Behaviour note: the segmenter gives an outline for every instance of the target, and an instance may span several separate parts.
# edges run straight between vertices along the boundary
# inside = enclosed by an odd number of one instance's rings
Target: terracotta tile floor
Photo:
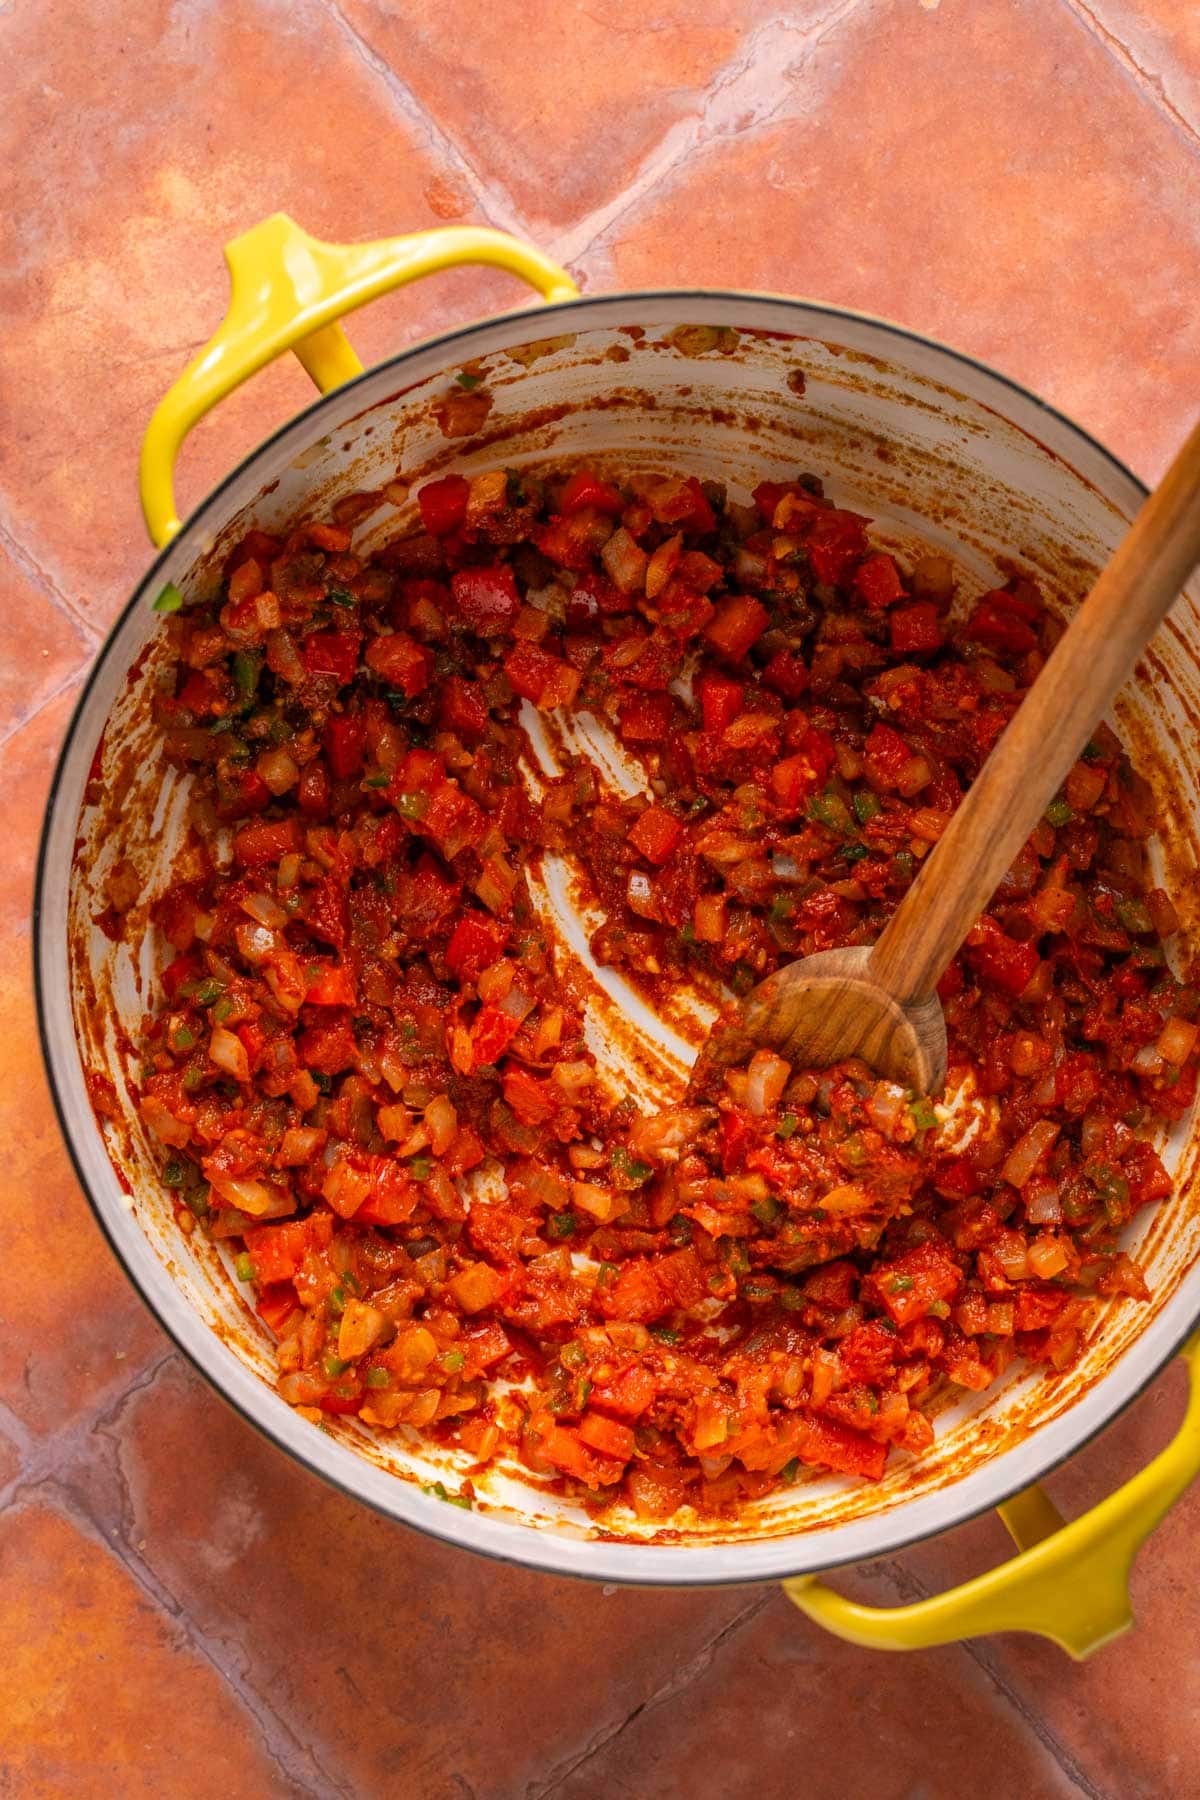
[[[385,1525],[289,1466],[195,1381],[135,1301],[93,1227],[59,1144],[36,1053],[28,974],[30,885],[38,824],[54,753],[87,661],[145,559],[133,492],[138,437],[155,398],[220,316],[223,239],[277,207],[327,236],[361,237],[453,219],[481,219],[534,236],[592,289],[678,280],[808,292],[939,334],[1025,378],[1153,477],[1192,419],[1200,386],[1200,14],[1182,0],[716,0],[532,0],[521,8],[406,0],[245,0],[241,6],[49,0],[0,7],[0,51],[11,80],[0,113],[0,206],[11,227],[0,282],[4,353],[0,363],[0,740],[4,745],[6,852],[0,875],[0,1104],[8,1172],[0,1216],[0,1792],[14,1796],[402,1795],[407,1800],[694,1800],[752,1794],[764,1800],[999,1800],[1012,1794],[1158,1800],[1200,1796],[1200,1672],[1194,1551],[1200,1490],[1176,1508],[1134,1576],[1140,1630],[1080,1670],[1039,1642],[1009,1639],[897,1660],[856,1652],[819,1635],[771,1589],[654,1595],[577,1586],[478,1563]],[[307,393],[298,369],[272,370],[198,433],[180,473],[192,498]],[[1175,1371],[1056,1481],[1065,1505],[1093,1500],[1163,1443],[1181,1406]],[[367,358],[506,301],[506,282],[460,273],[373,309],[355,332]],[[1000,1528],[986,1520],[843,1582],[883,1602],[935,1589],[1002,1553]]]

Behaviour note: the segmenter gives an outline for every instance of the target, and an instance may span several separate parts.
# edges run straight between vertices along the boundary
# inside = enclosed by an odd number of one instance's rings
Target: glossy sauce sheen
[[[461,1445],[482,1465],[503,1449],[599,1506],[619,1493],[646,1515],[725,1510],[816,1467],[878,1478],[891,1450],[918,1454],[932,1439],[926,1408],[947,1382],[982,1390],[1019,1354],[1061,1370],[1077,1353],[1098,1296],[1145,1293],[1120,1232],[1170,1187],[1149,1138],[1194,1098],[1197,994],[1164,963],[1175,912],[1144,874],[1150,793],[1101,728],[943,983],[956,1105],[937,1113],[858,1067],[800,1072],[765,1054],[711,1084],[700,1105],[647,1116],[599,1070],[583,1035],[579,976],[542,929],[523,876],[546,851],[569,856],[598,923],[590,948],[661,1007],[684,981],[725,999],[795,955],[874,938],[1038,669],[1059,626],[1018,574],[952,626],[953,570],[939,557],[906,569],[870,544],[867,521],[824,504],[816,481],[761,485],[748,509],[690,478],[638,478],[620,487],[580,469],[550,479],[446,476],[417,495],[424,527],[364,564],[350,552],[350,518],[299,526],[287,540],[253,532],[229,559],[220,594],[169,621],[179,661],[156,706],[169,757],[197,773],[183,879],[154,909],[174,952],[142,1049],[141,1114],[161,1140],[181,1219],[232,1244],[278,1346],[281,1392],[313,1418],[345,1411],[383,1428],[406,1424]],[[554,719],[585,710],[608,721],[644,785],[625,796],[578,756],[530,797],[522,703]],[[100,923],[115,936],[138,894],[117,866]]]

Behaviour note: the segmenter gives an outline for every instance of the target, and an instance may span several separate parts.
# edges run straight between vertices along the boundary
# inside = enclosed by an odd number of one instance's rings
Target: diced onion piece
[[[517,885],[518,878],[502,856],[496,854],[488,858],[474,887],[475,895],[494,913],[503,913],[508,909]]]
[[[274,931],[261,924],[239,925],[234,929],[239,952],[249,963],[260,964],[268,960],[281,945]]]
[[[702,1108],[681,1106],[667,1108],[657,1113],[637,1118],[629,1129],[628,1148],[633,1157],[654,1160],[675,1160],[682,1149],[692,1143],[711,1115]]]
[[[388,1330],[389,1322],[384,1314],[373,1306],[359,1299],[347,1299],[339,1327],[337,1343],[337,1356],[344,1361],[355,1361],[378,1343]]]
[[[514,983],[499,1003],[499,1010],[507,1016],[521,1022],[536,1008],[537,1001]]]
[[[299,1167],[309,1164],[323,1146],[326,1134],[323,1130],[313,1127],[291,1126],[284,1132],[276,1159],[285,1166]]]
[[[698,896],[694,904],[693,921],[693,934],[699,943],[719,944],[724,941],[727,928],[727,903],[724,894],[706,893]]]
[[[606,1223],[627,1207],[628,1199],[607,1186],[583,1181],[574,1181],[571,1185],[572,1204],[601,1223]]]
[[[241,900],[242,909],[258,923],[271,929],[283,929],[288,923],[289,915],[270,895],[255,893]]]
[[[1056,1141],[1060,1132],[1060,1126],[1049,1120],[1039,1120],[1022,1135],[1010,1151],[1000,1171],[1002,1179],[1019,1189],[1023,1188]]]
[[[209,1043],[209,1057],[215,1065],[240,1083],[248,1083],[250,1079],[249,1057],[245,1046],[236,1034],[223,1027],[217,1027],[212,1032]]]
[[[227,1204],[252,1217],[258,1218],[282,1216],[294,1210],[294,1202],[288,1193],[273,1183],[255,1178],[226,1176],[219,1173],[210,1175],[211,1186]]]
[[[1026,1216],[1031,1224],[1056,1224],[1061,1222],[1063,1214],[1059,1185],[1045,1177],[1033,1176],[1023,1190]]]
[[[284,748],[275,748],[263,752],[257,760],[256,771],[272,794],[278,797],[285,793],[296,784],[299,778],[299,768],[292,756]]]
[[[1131,1060],[1130,1067],[1133,1072],[1141,1076],[1152,1077],[1161,1073],[1164,1062],[1162,1054],[1155,1045],[1147,1044],[1140,1047]]]
[[[173,1148],[182,1148],[190,1142],[190,1127],[175,1117],[160,1098],[154,1095],[148,1095],[139,1103],[141,1116],[148,1129],[163,1143]]]
[[[448,1150],[457,1132],[458,1120],[456,1109],[447,1095],[439,1095],[425,1107],[423,1117],[430,1136],[430,1147],[435,1155],[442,1156]]]
[[[630,909],[639,916],[653,921],[659,919],[659,909],[656,902],[651,876],[642,871],[634,870],[629,873],[627,881],[626,902]]]
[[[1027,1260],[1031,1273],[1040,1279],[1049,1279],[1061,1272],[1069,1263],[1069,1255],[1065,1246],[1054,1237],[1040,1237],[1028,1247]]]
[[[448,1285],[457,1303],[465,1313],[473,1314],[491,1305],[502,1291],[504,1286],[504,1279],[486,1263],[476,1262],[467,1265],[450,1277]]]
[[[649,559],[626,528],[621,526],[609,537],[600,552],[601,561],[610,579],[624,593],[630,594],[642,590]]]
[[[747,1070],[746,1102],[751,1113],[759,1117],[775,1107],[791,1076],[791,1065],[771,1050],[761,1049],[754,1053]]]
[[[1174,1067],[1181,1067],[1192,1053],[1200,1032],[1200,1026],[1181,1017],[1173,1016],[1167,1019],[1156,1042],[1155,1048],[1164,1061]]]
[[[651,557],[645,576],[645,592],[648,599],[654,599],[664,589],[680,559],[682,547],[682,534],[676,534],[658,547]]]
[[[556,1063],[549,1074],[551,1082],[569,1096],[577,1095],[595,1081],[595,1069],[591,1063],[581,1059]]]
[[[858,1184],[846,1183],[835,1187],[821,1197],[819,1203],[823,1212],[837,1216],[850,1216],[870,1210],[876,1203],[872,1195]]]
[[[317,1376],[307,1371],[297,1370],[281,1376],[277,1384],[277,1391],[287,1404],[295,1406],[317,1406],[327,1390],[327,1383]]]
[[[1160,887],[1149,891],[1145,897],[1155,930],[1160,938],[1168,938],[1180,929],[1180,921],[1178,913],[1168,895]]]
[[[1027,1278],[1029,1272],[1028,1265],[1027,1246],[1018,1234],[1010,1233],[1002,1236],[996,1244],[994,1253],[1006,1278],[1011,1281],[1019,1281]]]

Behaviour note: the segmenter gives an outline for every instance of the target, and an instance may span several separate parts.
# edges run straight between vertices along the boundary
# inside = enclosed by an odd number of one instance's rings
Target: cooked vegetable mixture
[[[915,1097],[856,1064],[809,1072],[762,1050],[691,1104],[648,1115],[638,1095],[611,1093],[582,1036],[588,977],[554,946],[525,884],[542,853],[568,852],[599,923],[591,950],[655,998],[686,980],[728,999],[792,957],[875,938],[1039,670],[1060,626],[1020,576],[953,613],[954,568],[935,554],[906,567],[870,541],[867,519],[829,505],[814,477],[759,485],[749,506],[690,476],[604,478],[585,466],[555,479],[503,470],[431,480],[417,494],[421,527],[365,561],[350,549],[354,499],[329,521],[243,539],[208,604],[162,597],[176,662],[156,704],[168,759],[194,773],[191,843],[179,882],[152,910],[171,953],[142,1048],[141,1107],[184,1226],[227,1242],[277,1345],[280,1393],[311,1420],[342,1412],[463,1445],[478,1468],[503,1451],[594,1505],[625,1498],[645,1516],[727,1509],[794,1480],[805,1465],[876,1480],[893,1451],[918,1452],[932,1441],[926,1403],[948,1384],[982,1391],[1018,1357],[1062,1371],[1077,1354],[1098,1296],[1147,1297],[1142,1271],[1121,1245],[1126,1225],[1171,1190],[1152,1138],[1194,1100],[1200,993],[1165,963],[1177,913],[1146,871],[1151,794],[1107,728],[1099,729],[942,983],[952,1067],[945,1105]],[[622,798],[578,755],[535,789],[523,708],[603,719],[645,774],[640,797]],[[101,924],[117,935],[140,884],[119,864]]]

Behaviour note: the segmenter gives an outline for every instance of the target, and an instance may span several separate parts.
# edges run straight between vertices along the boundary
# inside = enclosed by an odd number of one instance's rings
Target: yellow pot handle
[[[1002,1566],[943,1594],[898,1608],[875,1608],[846,1600],[813,1577],[796,1577],[782,1584],[789,1598],[812,1619],[839,1637],[866,1647],[894,1650],[925,1648],[1001,1631],[1026,1631],[1048,1638],[1080,1661],[1133,1625],[1128,1585],[1132,1562],[1141,1545],[1200,1470],[1200,1333],[1181,1352],[1190,1364],[1190,1398],[1184,1420],[1173,1442],[1117,1492],[1072,1523],[1065,1523],[1050,1498],[1035,1484],[998,1509],[1020,1553]]]
[[[309,236],[284,213],[276,213],[229,243],[224,250],[231,277],[231,301],[222,325],[157,406],[143,442],[138,476],[142,507],[151,540],[160,548],[180,529],[173,496],[173,467],[184,438],[203,415],[247,378],[286,350],[292,350],[323,393],[362,372],[362,366],[337,321],[375,297],[429,274],[463,264],[489,264],[519,275],[551,305],[579,297],[577,288],[563,269],[529,245],[498,231],[478,226],[444,227],[364,244],[334,245]]]

